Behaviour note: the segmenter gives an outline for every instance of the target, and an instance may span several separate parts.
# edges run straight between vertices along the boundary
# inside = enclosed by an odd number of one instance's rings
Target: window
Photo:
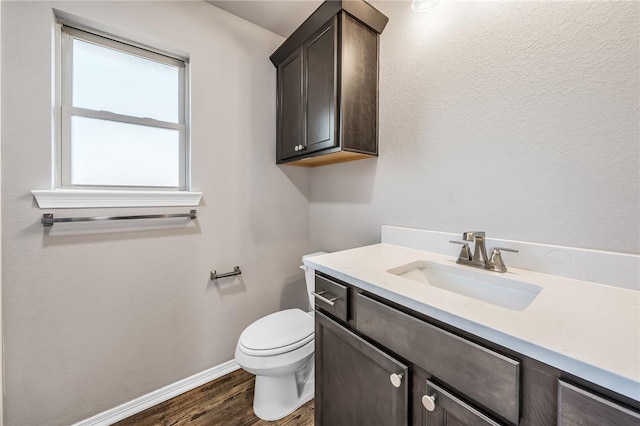
[[[60,138],[58,160],[57,187],[61,189],[117,189],[186,191],[188,186],[188,170],[186,61],[74,28],[63,26],[61,39],[60,86]]]

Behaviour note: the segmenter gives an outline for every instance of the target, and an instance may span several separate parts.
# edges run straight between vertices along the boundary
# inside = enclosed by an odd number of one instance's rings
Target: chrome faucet
[[[466,241],[474,242],[474,250],[473,255],[471,261],[474,265],[482,267],[486,267],[488,260],[486,249],[485,240],[486,234],[483,232],[474,231],[472,232],[463,232],[463,240]]]
[[[463,246],[456,263],[482,268],[504,273],[507,272],[507,268],[502,259],[501,251],[518,252],[518,250],[501,247],[493,247],[490,259],[487,255],[485,240],[486,236],[485,232],[473,231],[463,233],[463,241],[457,241],[453,240],[449,243],[460,244]],[[472,256],[469,246],[469,242],[474,242],[474,250]]]

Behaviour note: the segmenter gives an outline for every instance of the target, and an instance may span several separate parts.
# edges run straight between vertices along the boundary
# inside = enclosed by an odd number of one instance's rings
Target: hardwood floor
[[[254,376],[241,369],[236,371],[146,410],[114,424],[119,426],[132,425],[150,425],[177,426],[181,425],[200,426],[212,426],[216,425],[233,426],[264,426],[268,425],[283,426],[314,426],[314,400],[309,402],[287,417],[274,422],[268,422],[257,418],[253,412],[252,407],[254,384]]]

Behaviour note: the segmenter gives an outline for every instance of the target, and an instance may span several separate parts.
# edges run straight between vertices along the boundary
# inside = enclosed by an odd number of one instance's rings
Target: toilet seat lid
[[[314,330],[314,324],[313,317],[307,313],[299,309],[289,309],[270,314],[256,321],[247,327],[240,336],[239,342],[241,346],[252,351],[269,351],[280,348],[290,351],[308,342],[313,338]]]

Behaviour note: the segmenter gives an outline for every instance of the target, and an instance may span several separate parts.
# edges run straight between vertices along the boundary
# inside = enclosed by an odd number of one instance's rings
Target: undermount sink
[[[541,291],[543,287],[506,277],[501,274],[480,269],[466,268],[459,267],[454,264],[450,265],[427,261],[417,261],[394,268],[387,271],[392,274],[421,283],[509,309],[519,311],[525,310]]]

